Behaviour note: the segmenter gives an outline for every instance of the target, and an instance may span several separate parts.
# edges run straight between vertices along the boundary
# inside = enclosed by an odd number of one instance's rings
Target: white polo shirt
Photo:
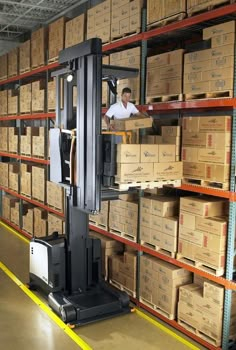
[[[116,103],[110,106],[110,107],[106,113],[106,116],[110,118],[114,117],[116,119],[121,119],[128,118],[132,115],[130,114],[135,114],[139,113],[139,111],[135,106],[133,103],[128,102],[126,109],[125,107],[122,102],[123,101],[120,101]]]

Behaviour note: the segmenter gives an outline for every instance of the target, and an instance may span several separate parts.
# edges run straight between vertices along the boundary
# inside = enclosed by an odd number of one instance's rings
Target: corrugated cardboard
[[[205,149],[199,149],[198,152],[198,161],[200,162],[215,163],[219,164],[228,165],[230,164],[230,157],[231,153],[230,152],[230,148],[225,148],[224,150],[214,149],[215,150]]]
[[[183,176],[183,163],[181,162],[171,162],[167,163],[154,163],[154,180],[174,180],[181,179]]]
[[[117,147],[117,162],[120,163],[139,163],[140,161],[140,145],[136,144],[118,144]]]
[[[189,229],[195,230],[196,226],[196,216],[183,211],[180,211],[179,218],[179,223],[180,227],[182,226]],[[199,228],[198,229],[199,231]]]
[[[228,221],[227,218],[222,217],[216,217],[208,218],[200,217],[196,216],[196,229],[199,230],[206,232],[207,232],[221,236],[226,236],[227,232]]]
[[[203,295],[205,299],[210,301],[211,302],[216,304],[219,306],[223,307],[224,303],[224,287],[215,283],[211,281],[205,281],[204,284]]]
[[[153,179],[153,163],[143,163],[127,164],[123,164],[119,163],[117,166],[117,172],[116,181],[123,182],[128,182],[145,181],[149,181]]]
[[[220,216],[224,215],[226,201],[225,200],[212,197],[202,196],[198,196],[194,197],[188,196],[190,197],[181,197],[180,200],[180,210],[183,211],[189,212],[189,213],[205,217]]]
[[[146,117],[132,117],[128,118],[120,119],[116,119],[110,123],[114,125],[114,126],[117,131],[129,130],[133,130],[143,128],[148,128],[152,126],[152,118]]]
[[[205,116],[200,118],[199,119],[199,131],[202,132],[231,132],[231,116],[209,116]]]
[[[224,23],[213,26],[203,29],[203,40],[206,40],[212,38],[216,36],[222,35],[228,33],[235,33],[235,21],[231,21]]]
[[[142,144],[141,147],[141,157],[140,161],[143,163],[151,163],[158,162],[159,160],[159,145]]]

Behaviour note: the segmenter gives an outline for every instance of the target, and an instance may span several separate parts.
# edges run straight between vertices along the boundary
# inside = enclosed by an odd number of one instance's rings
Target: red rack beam
[[[36,158],[32,157],[24,156],[16,154],[9,153],[5,152],[0,152],[0,156],[12,158],[24,160],[29,161],[36,163],[44,164],[46,165],[50,164],[50,161],[45,159]]]
[[[0,81],[0,86],[5,84],[8,83],[20,80],[37,74],[48,71],[49,70],[54,69],[60,66],[58,62],[56,62],[54,63],[40,67],[25,73],[17,75],[17,76],[12,77],[5,80]]]
[[[63,217],[65,216],[64,213],[58,211],[42,203],[24,196],[18,193],[6,188],[2,186],[0,186],[0,189],[16,197],[21,199],[34,205],[42,208],[57,215],[61,217]]]
[[[30,114],[18,115],[8,116],[0,117],[0,121],[15,120],[27,120],[32,119],[30,120],[43,119],[54,119],[56,115],[55,112],[51,112],[53,113],[42,113]]]

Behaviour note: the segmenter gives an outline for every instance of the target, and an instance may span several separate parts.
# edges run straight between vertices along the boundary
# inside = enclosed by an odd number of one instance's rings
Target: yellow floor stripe
[[[8,225],[4,223],[1,220],[0,222],[1,226],[2,226],[7,229],[7,230],[11,232],[23,241],[28,244],[30,243],[30,240],[25,237],[14,229]]]
[[[78,345],[79,345],[81,349],[86,350],[92,350],[92,348],[81,338],[70,328],[45,304],[33,293],[8,269],[1,261],[0,264],[0,268],[27,296],[45,312],[62,330]]]
[[[199,350],[199,348],[180,336],[176,334],[171,330],[158,322],[144,313],[138,309],[135,309],[137,314],[144,319],[160,329],[166,333],[173,337],[193,350]],[[49,310],[50,314],[49,316],[70,336],[72,336],[67,333],[67,330],[82,341],[83,343],[83,340],[76,335],[71,329],[64,324],[58,316],[53,312],[51,310],[48,306],[42,303],[40,299],[39,299],[20,282],[17,278],[17,277],[12,274],[13,275],[15,280],[18,280],[20,284],[17,283],[21,289],[22,288],[26,289],[25,293],[28,295],[28,291],[32,295],[31,299],[34,300],[33,298],[37,298],[38,300],[37,302],[35,301],[44,311],[48,313],[46,310],[46,308]],[[30,241],[15,230],[6,224],[2,222],[0,222],[1,225],[10,231],[25,242],[29,244]],[[87,347],[81,348],[84,349],[92,349],[85,343]],[[4,266],[0,261],[0,269],[1,267],[3,271],[4,270],[2,266]],[[5,269],[7,269],[6,266]],[[9,270],[8,271],[11,273]]]
[[[191,343],[187,340],[178,335],[173,331],[157,321],[147,315],[138,309],[136,308],[135,310],[137,315],[141,317],[155,326],[169,335],[173,337],[177,340],[182,343],[188,347],[193,350],[200,350],[200,348]]]

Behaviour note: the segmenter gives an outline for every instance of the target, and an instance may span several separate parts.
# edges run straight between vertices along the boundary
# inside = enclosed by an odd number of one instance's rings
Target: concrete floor
[[[9,350],[23,350],[33,349],[58,350],[64,349],[71,350],[80,348],[66,333],[16,285],[0,268],[0,332],[1,348]],[[132,313],[127,315],[118,317],[79,328],[74,330],[92,349],[99,350],[116,350],[120,349],[139,350],[139,349],[162,350],[166,349],[185,350],[191,348],[153,325],[136,314]],[[0,224],[0,261],[20,279],[24,283],[28,283],[28,272],[29,268],[28,257],[28,253],[29,245],[2,226]],[[181,336],[202,350],[205,348],[195,343],[191,340],[181,334]],[[42,296],[38,295],[42,300]],[[176,330],[176,334],[180,334]]]

